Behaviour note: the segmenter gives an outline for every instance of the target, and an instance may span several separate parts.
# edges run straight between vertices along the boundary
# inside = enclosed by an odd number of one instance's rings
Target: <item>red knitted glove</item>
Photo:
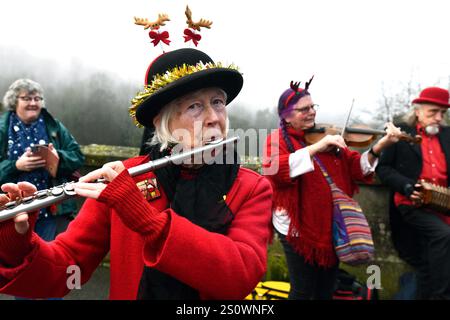
[[[123,223],[130,229],[153,240],[161,235],[168,224],[168,214],[160,212],[150,205],[136,186],[136,183],[125,169],[103,190],[97,201],[103,202],[112,207],[116,212]]]

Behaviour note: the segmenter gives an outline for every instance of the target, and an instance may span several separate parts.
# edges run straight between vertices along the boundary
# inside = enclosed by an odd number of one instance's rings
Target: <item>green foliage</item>
[[[273,242],[269,245],[268,252],[268,256],[267,271],[264,278],[264,281],[271,281],[269,280],[278,281],[284,281],[289,282],[289,275],[287,267],[286,260],[282,246],[277,236],[274,236]]]

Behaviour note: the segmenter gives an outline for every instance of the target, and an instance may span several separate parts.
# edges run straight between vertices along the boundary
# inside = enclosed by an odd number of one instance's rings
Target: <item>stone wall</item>
[[[392,245],[388,217],[388,189],[377,182],[372,185],[360,185],[360,192],[354,197],[360,204],[366,215],[372,229],[376,250],[376,259],[373,264],[378,265],[381,271],[381,283],[382,289],[380,293],[381,298],[387,299],[392,298],[394,294],[398,289],[398,280],[400,275],[410,269],[404,262],[399,259]],[[121,160],[137,155],[139,150],[136,148],[100,145],[88,145],[81,148],[86,157],[86,164],[81,170],[83,174],[91,171],[101,166],[107,162]],[[288,276],[281,247],[276,239],[269,249],[269,258],[268,271],[266,276],[266,280],[286,280]],[[366,272],[367,266],[355,267],[342,266],[347,270],[357,275],[358,279],[365,283],[367,278],[371,275]],[[254,170],[259,171],[259,165],[244,165]],[[83,201],[80,199],[80,206]]]
[[[371,227],[376,253],[374,264],[380,266],[381,276],[381,280],[382,290],[380,290],[380,297],[387,299],[392,298],[394,294],[398,291],[399,279],[400,275],[411,270],[408,265],[398,258],[397,253],[393,247],[391,239],[391,233],[389,225],[388,209],[389,195],[389,189],[375,182],[373,185],[360,185],[360,192],[354,197],[358,202],[362,208],[366,216]],[[368,278],[371,274],[366,273],[366,266],[357,268],[347,267],[344,268],[355,273],[361,281]]]

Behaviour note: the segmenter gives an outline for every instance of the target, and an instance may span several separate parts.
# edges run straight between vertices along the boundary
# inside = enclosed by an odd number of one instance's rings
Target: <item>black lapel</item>
[[[418,156],[420,160],[420,164],[422,161],[422,156],[421,145],[417,143],[410,143],[410,145],[411,147]],[[413,137],[417,135],[417,131],[415,127],[411,127],[407,126],[407,127],[402,128],[404,132],[412,136]]]
[[[439,134],[439,140],[443,151],[445,155],[447,166],[447,173],[449,172],[450,166],[450,127],[441,127],[441,131]],[[450,187],[450,179],[447,180],[449,180],[448,183]]]

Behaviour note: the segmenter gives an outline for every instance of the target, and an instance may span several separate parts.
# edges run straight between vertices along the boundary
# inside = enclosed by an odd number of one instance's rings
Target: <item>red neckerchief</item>
[[[287,131],[289,135],[290,136],[298,140],[300,140],[304,141],[304,137],[305,133],[303,130],[297,130],[295,129],[291,126],[287,126]]]

